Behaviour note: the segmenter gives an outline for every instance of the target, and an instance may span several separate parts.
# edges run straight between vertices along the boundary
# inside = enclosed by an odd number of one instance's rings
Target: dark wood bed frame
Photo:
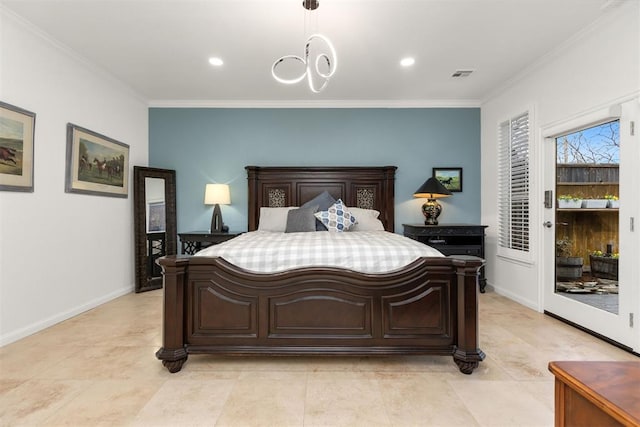
[[[190,354],[253,355],[396,355],[419,354],[452,355],[461,372],[469,375],[485,357],[478,344],[478,272],[483,260],[472,257],[420,258],[405,268],[386,274],[365,274],[343,269],[318,267],[297,269],[274,274],[251,273],[216,257],[167,256],[160,259],[164,277],[163,345],[155,354],[172,373],[180,370]],[[327,189],[335,199],[340,198],[348,205],[378,210],[386,230],[394,232],[394,195],[395,167],[251,167],[247,168],[249,188],[249,231],[257,229],[260,207],[298,206]]]

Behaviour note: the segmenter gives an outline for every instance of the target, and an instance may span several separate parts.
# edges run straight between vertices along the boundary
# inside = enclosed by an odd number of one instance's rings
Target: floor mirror
[[[162,274],[160,266],[156,265],[156,260],[165,255],[177,254],[176,194],[175,170],[134,166],[134,221],[135,243],[135,292],[142,292],[162,288]]]

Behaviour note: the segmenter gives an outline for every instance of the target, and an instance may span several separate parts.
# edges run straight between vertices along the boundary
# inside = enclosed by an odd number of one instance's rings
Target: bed
[[[473,257],[463,256],[441,257],[422,256],[404,267],[383,273],[364,273],[344,268],[320,266],[295,268],[268,274],[240,268],[219,256],[188,256],[172,255],[157,260],[163,271],[164,288],[162,346],[155,355],[171,373],[179,372],[190,354],[254,355],[450,355],[462,373],[471,374],[485,356],[478,343],[478,272],[483,260]],[[348,206],[377,211],[384,231],[394,232],[394,197],[395,167],[266,167],[248,166],[248,231],[258,231],[262,209],[303,205],[324,191]]]

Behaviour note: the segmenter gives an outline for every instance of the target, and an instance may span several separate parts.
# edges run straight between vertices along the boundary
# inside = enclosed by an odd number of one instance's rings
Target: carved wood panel
[[[291,206],[292,194],[291,185],[286,183],[278,183],[274,184],[264,185],[262,192],[262,201],[261,206],[270,207],[284,207]]]
[[[408,294],[403,294],[383,297],[383,317],[384,333],[386,338],[403,338],[439,335],[444,338],[451,339],[453,334],[451,327],[451,313],[449,307],[450,295],[449,291],[451,284],[447,281],[432,281]]]
[[[361,186],[356,188],[356,202],[355,206],[362,209],[375,209],[376,206],[377,194],[380,190],[376,187],[366,186]]]
[[[297,204],[299,206],[312,199],[324,191],[328,191],[334,199],[346,199],[346,188],[345,183],[341,182],[329,183],[316,183],[298,182],[296,186]]]
[[[192,295],[194,299],[192,307],[193,313],[193,322],[189,327],[190,331],[189,335],[193,338],[202,337],[226,337],[230,336],[254,338],[258,336],[258,297],[226,292],[219,287],[213,288],[205,282],[193,284],[194,291]]]
[[[270,298],[270,305],[269,337],[313,336],[318,335],[323,338],[330,339],[342,336],[357,336],[368,338],[372,337],[372,326],[371,313],[373,302],[371,296],[359,296],[346,293],[325,290],[315,289],[314,290]]]

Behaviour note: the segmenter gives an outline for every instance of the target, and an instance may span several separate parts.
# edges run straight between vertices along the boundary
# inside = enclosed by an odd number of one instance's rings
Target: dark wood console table
[[[549,362],[549,369],[555,376],[555,427],[574,426],[640,426],[640,362],[601,362],[579,361]]]
[[[218,232],[220,233],[205,231],[189,231],[191,232],[178,233],[181,243],[181,254],[193,255],[200,250],[212,245],[218,244],[234,238],[241,234],[237,232]]]
[[[479,257],[484,259],[484,249],[485,225],[461,224],[442,224],[436,225],[414,224],[403,224],[405,236],[423,243],[435,248],[445,255],[470,255]],[[486,280],[484,272],[484,267],[481,267],[479,282],[480,292],[484,293],[486,286]]]

